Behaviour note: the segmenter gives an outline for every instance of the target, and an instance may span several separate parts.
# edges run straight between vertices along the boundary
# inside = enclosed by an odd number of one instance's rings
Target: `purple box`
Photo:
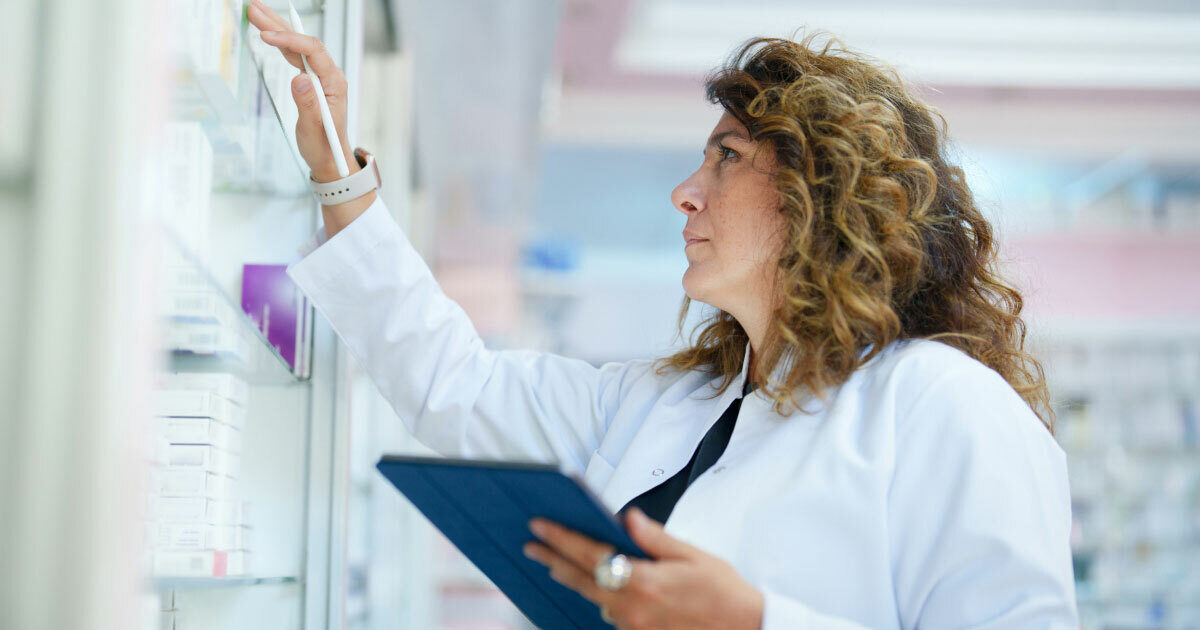
[[[242,307],[266,337],[269,342],[287,362],[293,372],[297,372],[297,351],[301,337],[305,297],[286,274],[286,265],[263,265],[249,264],[243,266]]]

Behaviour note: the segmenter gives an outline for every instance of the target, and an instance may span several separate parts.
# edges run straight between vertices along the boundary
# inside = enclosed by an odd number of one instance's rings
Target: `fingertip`
[[[292,89],[298,94],[306,94],[312,87],[312,82],[306,73],[300,73],[292,80]]]
[[[626,527],[631,537],[640,544],[645,534],[644,519],[644,515],[631,509],[626,516]]]

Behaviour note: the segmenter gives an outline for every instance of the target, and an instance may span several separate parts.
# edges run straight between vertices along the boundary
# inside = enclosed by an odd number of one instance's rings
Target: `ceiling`
[[[1153,159],[1174,162],[1200,161],[1200,15],[1200,2],[1173,0],[1087,2],[1025,0],[954,2],[946,0],[824,2],[761,0],[733,3],[703,0],[566,0],[555,53],[555,71],[544,117],[545,136],[552,142],[698,147],[720,113],[703,101],[702,81],[706,72],[719,65],[741,42],[756,35],[785,36],[821,29],[840,38],[847,46],[885,60],[922,89],[926,99],[947,114],[954,138],[966,143],[1056,155],[1111,157],[1133,148]]]

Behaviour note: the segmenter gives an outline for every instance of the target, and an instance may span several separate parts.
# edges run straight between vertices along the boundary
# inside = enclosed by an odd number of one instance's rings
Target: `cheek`
[[[759,189],[760,193],[753,214],[753,230],[757,237],[758,259],[773,263],[778,257],[786,229],[786,220],[780,209],[780,201],[772,180],[766,179]]]
[[[766,264],[774,264],[782,244],[785,221],[772,199],[760,199],[755,206],[748,204],[741,206],[740,212],[732,212],[718,220],[717,232],[720,236],[719,248],[723,257],[729,262],[739,261],[742,265],[749,264],[757,267]]]
[[[771,208],[768,212],[767,220],[763,223],[764,236],[762,250],[763,258],[773,265],[777,262],[786,239],[787,225],[785,218],[777,208]]]

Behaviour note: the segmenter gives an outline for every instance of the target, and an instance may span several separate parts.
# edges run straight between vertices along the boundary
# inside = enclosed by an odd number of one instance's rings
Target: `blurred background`
[[[388,207],[491,347],[541,348],[598,363],[660,356],[678,346],[683,219],[668,194],[700,164],[703,143],[721,112],[703,99],[702,78],[748,37],[827,30],[851,47],[891,63],[947,118],[958,162],[999,233],[1006,273],[1025,293],[1031,345],[1046,366],[1072,482],[1076,589],[1083,628],[1200,628],[1200,7],[1193,0],[883,1],[537,0],[305,0],[296,3],[309,33],[320,35],[351,81],[351,140],[378,156]],[[303,296],[288,293],[266,327],[256,286],[274,281],[321,222],[294,147],[293,69],[261,44],[239,0],[8,0],[0,29],[8,54],[0,73],[0,296],[0,558],[0,628],[527,628],[525,620],[373,470],[380,453],[423,452]],[[683,330],[704,314],[696,304]]]

